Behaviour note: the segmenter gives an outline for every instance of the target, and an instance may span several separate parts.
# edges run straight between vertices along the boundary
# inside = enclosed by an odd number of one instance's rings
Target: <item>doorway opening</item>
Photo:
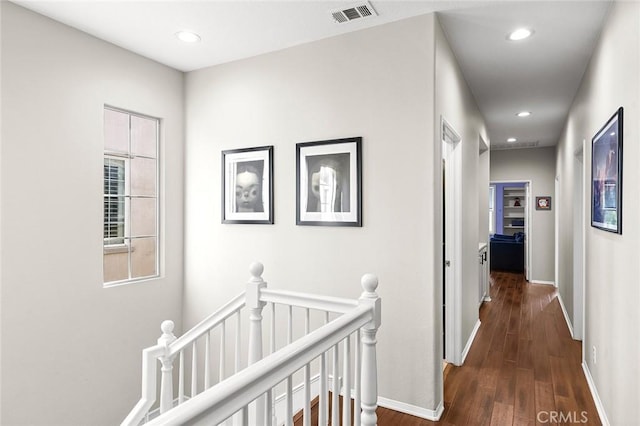
[[[461,137],[443,117],[441,123],[442,157],[442,218],[443,222],[442,237],[443,268],[442,272],[442,293],[443,337],[444,361],[456,365],[460,365],[462,361],[461,312],[461,282],[462,272],[461,209],[462,201],[461,164],[462,156]]]
[[[531,212],[532,208],[531,197],[531,180],[513,180],[493,181],[489,182],[494,195],[493,213],[495,225],[489,239],[490,243],[490,270],[501,270],[524,274],[526,280],[530,281],[531,269]]]

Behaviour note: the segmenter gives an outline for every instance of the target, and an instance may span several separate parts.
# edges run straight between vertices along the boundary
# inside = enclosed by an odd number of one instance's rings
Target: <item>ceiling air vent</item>
[[[377,16],[377,14],[369,2],[364,2],[345,9],[333,10],[330,12],[333,18],[336,23],[344,23],[359,19]]]
[[[499,144],[491,144],[490,149],[493,150],[505,150],[514,149],[531,148],[535,148],[539,146],[539,141],[530,142]]]

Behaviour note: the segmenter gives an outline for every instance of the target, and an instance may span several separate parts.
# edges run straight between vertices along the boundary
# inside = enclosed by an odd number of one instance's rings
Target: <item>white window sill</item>
[[[126,253],[135,251],[135,249],[123,244],[124,245],[116,245],[104,246],[103,249],[103,253],[106,254],[111,254]]]

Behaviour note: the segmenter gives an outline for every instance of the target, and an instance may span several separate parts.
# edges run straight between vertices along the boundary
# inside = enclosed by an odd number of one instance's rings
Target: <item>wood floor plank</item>
[[[536,411],[544,410],[549,411],[555,410],[554,392],[552,383],[537,381],[537,379],[534,383],[534,387],[536,407]]]
[[[505,338],[504,351],[504,359],[510,361],[517,362],[518,358],[518,347],[519,339],[517,334],[508,333]]]
[[[518,348],[517,367],[520,368],[530,369],[533,372],[534,365],[533,360],[532,341],[527,339],[520,338],[518,342]]]
[[[497,387],[503,362],[503,353],[499,352],[489,352],[479,371],[479,383],[483,386],[494,390],[495,391]]]
[[[447,416],[444,420],[455,425],[462,425],[466,424],[469,418],[474,396],[478,389],[478,381],[477,377],[478,373],[475,369],[468,368],[468,373],[467,377],[457,391],[450,410]]]
[[[550,356],[549,360],[551,368],[551,373],[553,381],[553,385],[554,395],[569,398],[573,398],[573,393],[570,373],[565,369],[563,359],[555,356]]]
[[[495,388],[490,388],[483,386],[479,386],[470,408],[470,416],[468,420],[468,424],[472,424],[480,426],[490,425],[491,421],[493,404],[495,393]]]
[[[514,408],[514,417],[534,421],[535,417],[535,393],[530,391],[535,388],[533,370],[529,369],[517,368],[516,371],[515,399]]]
[[[511,405],[512,405],[515,398],[516,362],[504,360],[499,374],[495,397],[496,401]]]
[[[496,426],[513,425],[513,405],[506,404],[499,402],[495,402],[493,408],[491,421],[490,426]]]

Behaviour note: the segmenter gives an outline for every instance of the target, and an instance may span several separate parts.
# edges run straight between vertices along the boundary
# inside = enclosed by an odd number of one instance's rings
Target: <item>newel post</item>
[[[359,299],[359,304],[362,305],[370,306],[373,312],[371,321],[363,326],[360,330],[361,335],[362,353],[361,376],[362,389],[361,404],[362,408],[361,423],[362,426],[373,426],[377,425],[377,417],[376,412],[378,395],[377,384],[376,334],[381,322],[381,300],[375,291],[378,286],[378,280],[376,276],[371,274],[367,274],[362,277],[361,282],[364,291]]]
[[[163,333],[158,340],[158,345],[164,346],[165,350],[165,354],[159,359],[162,365],[161,370],[160,412],[161,414],[171,409],[173,404],[173,377],[172,373],[173,367],[173,357],[169,356],[169,345],[177,339],[173,333],[174,327],[174,321],[166,320],[161,323],[161,329]]]
[[[262,278],[262,274],[264,270],[264,266],[259,262],[255,262],[250,265],[249,269],[251,276],[247,284],[246,297],[246,305],[249,310],[249,343],[248,366],[262,359],[263,355],[262,340],[262,310],[266,303],[261,300],[261,290],[266,288],[267,284]],[[265,401],[263,395],[255,401],[255,411],[254,424],[265,424],[264,420],[265,410]]]

